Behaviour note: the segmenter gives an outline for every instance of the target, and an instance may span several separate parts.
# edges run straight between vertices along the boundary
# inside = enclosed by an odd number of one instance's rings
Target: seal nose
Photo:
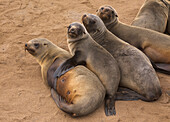
[[[85,13],[82,18],[88,17],[87,16]]]

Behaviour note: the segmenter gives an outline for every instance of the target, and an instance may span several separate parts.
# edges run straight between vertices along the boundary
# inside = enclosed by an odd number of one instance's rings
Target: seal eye
[[[105,8],[103,7],[100,9],[103,10]]]
[[[37,50],[39,47],[39,43],[35,43],[34,45]]]

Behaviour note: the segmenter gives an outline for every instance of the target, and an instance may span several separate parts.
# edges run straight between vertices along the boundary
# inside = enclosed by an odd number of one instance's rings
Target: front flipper
[[[60,65],[54,73],[54,78],[57,78],[69,71],[71,69],[78,65],[86,65],[85,61],[82,61],[81,59],[82,55],[80,51],[76,51],[74,56],[71,58],[67,60],[61,65]]]
[[[115,104],[115,98],[113,97],[106,96],[105,101],[105,112],[106,116],[116,115]]]

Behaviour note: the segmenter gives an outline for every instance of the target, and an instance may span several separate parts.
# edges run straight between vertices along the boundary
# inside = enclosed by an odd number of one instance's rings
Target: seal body
[[[169,7],[168,20],[166,29],[166,33],[170,35],[170,1],[168,1],[167,0]]]
[[[161,89],[158,77],[157,77],[156,73],[151,64],[149,60],[141,51],[125,42],[120,39],[107,30],[107,29],[101,19],[97,16],[90,14],[89,14],[82,17],[83,24],[84,24],[87,30],[94,40],[102,46],[114,56],[118,63],[120,68],[121,73],[121,77],[120,86],[125,87],[137,92],[138,94],[142,95],[141,99],[146,101],[150,101],[157,100],[161,95]]]
[[[54,100],[58,107],[62,110],[72,115],[73,116],[81,116],[86,115],[92,112],[98,108],[102,103],[104,99],[105,95],[105,89],[101,82],[94,73],[93,73],[85,67],[83,66],[78,66],[72,69],[62,76],[61,78],[57,79],[56,85],[55,83],[56,79],[52,76],[57,68],[66,60],[72,56],[66,51],[61,48],[58,47],[51,42],[46,39],[34,39],[27,42],[25,46],[26,50],[34,56],[40,64],[43,78],[44,81],[48,83],[48,84],[51,88],[51,93]]]
[[[146,28],[157,31],[163,33],[165,32],[168,18],[169,6],[166,2],[165,0],[146,0],[140,9],[137,15],[133,21],[131,25],[141,27]]]
[[[94,41],[85,29],[83,25],[79,23],[72,23],[68,28],[68,38],[67,40],[69,49],[73,57],[67,60],[56,73],[57,75],[61,71],[71,66],[75,66],[81,64],[83,64],[89,69],[97,75],[102,82],[105,87],[106,91],[106,95],[105,110],[106,115],[111,115],[115,114],[114,109],[114,105],[111,103],[114,103],[114,99],[116,91],[117,91],[120,79],[120,73],[119,68],[116,61],[112,55],[106,50],[101,46]]]
[[[152,62],[156,63],[157,66],[160,66],[160,69],[163,69],[167,71],[169,75],[170,69],[168,68],[170,64],[170,38],[169,36],[152,30],[144,28],[134,26],[130,26],[120,22],[118,20],[116,11],[110,6],[103,6],[98,9],[97,14],[103,21],[108,30],[121,39],[136,47],[145,53],[149,58]],[[159,64],[165,64],[164,66]]]

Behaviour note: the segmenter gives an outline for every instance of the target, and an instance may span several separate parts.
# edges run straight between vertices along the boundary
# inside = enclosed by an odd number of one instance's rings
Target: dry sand
[[[40,122],[49,121],[53,122],[64,121],[75,121],[77,122],[82,121],[95,122],[93,121],[102,122],[106,121],[127,122],[170,122],[170,96],[166,93],[170,92],[170,76],[158,73],[160,80],[163,94],[159,100],[155,102],[131,101],[117,101],[116,104],[117,116],[106,117],[104,111],[104,107],[103,105],[93,113],[87,116],[78,118],[73,118],[59,110],[51,97],[50,90],[43,84],[40,72],[40,67],[34,58],[29,54],[27,52],[25,57],[24,44],[29,40],[38,37],[47,38],[59,46],[67,50],[68,50],[66,42],[66,28],[71,22],[79,21],[83,13],[91,13],[95,14],[95,12],[99,6],[106,4],[113,6],[117,10],[120,21],[129,24],[131,23],[138,11],[144,0],[79,0],[16,0],[0,0],[0,122],[23,122],[27,121]]]

